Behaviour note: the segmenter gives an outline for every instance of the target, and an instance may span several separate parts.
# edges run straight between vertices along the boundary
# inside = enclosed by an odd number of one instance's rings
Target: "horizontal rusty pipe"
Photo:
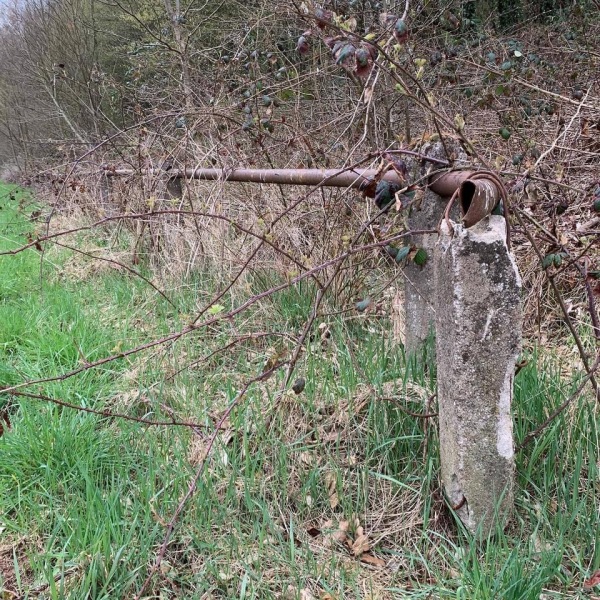
[[[375,195],[378,171],[374,169],[353,169],[349,170],[335,169],[249,169],[243,168],[233,169],[200,168],[191,169],[167,171],[169,178],[180,178],[219,181],[238,182],[249,182],[271,184],[279,184],[334,187],[346,187],[360,190],[370,197]],[[105,169],[107,176],[130,176],[136,172],[130,169]],[[406,185],[395,171],[388,171],[383,175],[383,179],[399,185]],[[157,174],[161,171],[150,171]]]
[[[429,181],[430,189],[442,197],[450,197],[460,188],[462,184],[472,176],[475,172],[470,170],[457,170],[453,171],[445,172],[431,176]]]
[[[358,190],[370,197],[374,197],[378,180],[382,179],[401,186],[409,186],[395,170],[389,170],[382,175],[375,169],[249,169],[243,168],[235,169],[200,168],[193,169],[162,171],[150,170],[150,175],[163,173],[170,178],[180,178],[219,181],[260,183],[353,188]],[[451,197],[458,189],[461,209],[465,226],[470,227],[492,212],[499,200],[500,191],[492,179],[481,177],[470,180],[478,172],[467,170],[455,170],[433,176],[430,181],[430,189],[442,197]],[[104,169],[107,176],[131,176],[137,172],[131,169],[108,168]]]

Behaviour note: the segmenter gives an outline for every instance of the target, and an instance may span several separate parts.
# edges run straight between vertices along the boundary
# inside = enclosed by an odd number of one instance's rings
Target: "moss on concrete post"
[[[441,469],[446,496],[469,531],[486,535],[496,527],[505,525],[513,510],[514,453],[511,407],[514,371],[521,340],[521,312],[520,297],[521,283],[517,268],[506,244],[506,225],[503,216],[491,216],[468,230],[454,223],[454,231],[451,235],[445,223],[435,251],[436,333]]]

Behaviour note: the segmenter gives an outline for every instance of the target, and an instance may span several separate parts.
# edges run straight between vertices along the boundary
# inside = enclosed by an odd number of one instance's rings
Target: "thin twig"
[[[113,412],[108,410],[101,410],[75,404],[62,400],[44,395],[19,391],[12,391],[10,395],[21,397],[36,399],[79,411],[94,414],[104,417],[131,421],[150,426],[180,426],[195,429],[205,429],[213,426],[199,423],[173,420],[167,421],[156,421],[140,418],[125,414]]]
[[[177,340],[193,332],[211,325],[223,319],[229,319],[241,313],[261,300],[293,285],[345,260],[349,256],[384,246],[411,235],[429,233],[436,233],[436,231],[427,229],[410,231],[394,235],[386,239],[356,247],[351,247],[343,253],[318,265],[304,273],[300,274],[287,282],[275,286],[250,298],[239,306],[229,312],[213,316],[200,323],[196,321],[178,331],[169,334],[163,337],[121,352],[102,358],[62,374],[24,382],[0,389],[0,394],[7,394],[28,386],[56,381],[62,381],[77,375],[88,370],[141,352],[145,350]]]

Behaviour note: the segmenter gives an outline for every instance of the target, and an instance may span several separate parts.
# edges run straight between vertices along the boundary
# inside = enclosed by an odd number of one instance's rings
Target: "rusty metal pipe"
[[[456,170],[433,175],[430,179],[429,182],[430,189],[442,197],[451,197],[458,188],[476,172],[469,170]]]
[[[377,169],[251,169],[241,168],[235,169],[199,168],[197,169],[173,170],[165,171],[151,170],[147,173],[157,175],[163,173],[170,178],[180,178],[219,181],[313,186],[338,187],[357,189],[372,198],[375,194],[378,178],[402,186],[410,185],[395,171],[390,169],[381,176]],[[478,172],[469,170],[457,170],[434,175],[429,182],[432,191],[443,197],[451,197],[458,189],[461,209],[465,226],[470,227],[491,213],[497,204],[500,196],[500,192],[493,180],[480,177],[474,180],[469,179]],[[105,168],[106,176],[131,176],[137,172],[131,169]]]
[[[180,178],[216,181],[264,183],[268,184],[279,184],[334,187],[346,187],[360,190],[372,198],[375,194],[376,180],[379,171],[372,169],[353,169],[349,170],[337,169],[251,169],[241,168],[235,169],[199,168],[197,169],[174,170],[166,172],[170,178]],[[131,169],[106,169],[106,175],[111,176],[130,176],[136,172]],[[406,185],[395,171],[388,171],[383,175],[383,179],[399,185]],[[151,170],[149,174],[161,174],[159,170]]]

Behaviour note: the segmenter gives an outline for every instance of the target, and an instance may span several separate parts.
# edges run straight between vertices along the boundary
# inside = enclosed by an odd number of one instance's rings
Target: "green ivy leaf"
[[[423,266],[427,262],[428,258],[427,252],[422,248],[419,248],[415,254],[413,258],[413,262],[417,265],[419,266]]]
[[[294,91],[291,89],[284,89],[279,91],[279,98],[284,101],[288,101],[294,99]]]
[[[406,246],[399,249],[397,254],[396,255],[395,259],[397,263],[399,263],[405,260],[408,256],[411,250],[411,246]]]
[[[545,256],[542,261],[542,268],[545,269],[549,268],[553,263],[554,265],[555,255],[551,253]]]
[[[369,307],[371,303],[371,299],[367,296],[366,298],[356,303],[356,308],[358,312],[363,312]]]

